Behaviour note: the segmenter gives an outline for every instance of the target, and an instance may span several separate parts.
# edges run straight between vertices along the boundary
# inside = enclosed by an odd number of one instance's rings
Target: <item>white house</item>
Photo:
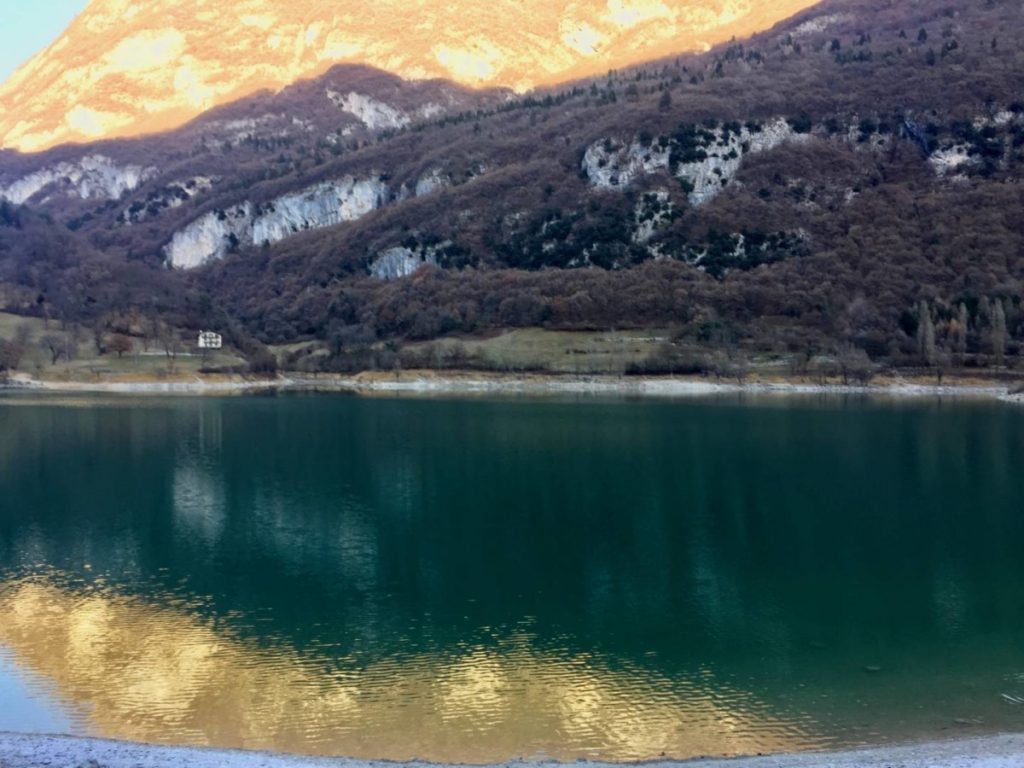
[[[202,350],[220,350],[223,346],[223,339],[221,335],[213,332],[203,331],[198,335],[198,347]]]

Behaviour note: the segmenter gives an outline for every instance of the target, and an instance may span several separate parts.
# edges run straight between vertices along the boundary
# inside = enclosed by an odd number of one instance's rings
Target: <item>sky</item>
[[[0,82],[4,81],[23,63],[54,41],[78,13],[86,7],[88,0],[2,0],[3,9],[0,13]]]

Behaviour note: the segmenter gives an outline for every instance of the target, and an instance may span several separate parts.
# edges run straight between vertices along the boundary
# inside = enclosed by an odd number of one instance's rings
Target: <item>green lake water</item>
[[[193,399],[128,399],[20,396],[0,397],[0,731],[55,731],[123,739],[362,757],[480,763],[519,757],[596,758],[617,761],[816,749],[1024,730],[1024,410],[997,404],[821,398],[727,398],[685,401],[450,400],[299,396]]]

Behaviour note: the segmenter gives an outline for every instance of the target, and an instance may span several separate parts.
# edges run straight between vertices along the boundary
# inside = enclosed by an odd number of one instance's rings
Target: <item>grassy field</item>
[[[38,337],[46,331],[45,324],[41,319],[31,318],[27,318],[0,312],[0,338],[9,339],[13,338],[19,327],[24,326],[30,329],[33,334]],[[57,323],[51,323],[51,326],[56,327]]]
[[[613,375],[651,373],[685,374],[710,367],[725,369],[729,366],[729,350],[703,348],[675,340],[670,330],[664,328],[592,331],[563,331],[529,328],[518,329],[481,337],[452,337],[423,342],[394,343],[376,342],[371,347],[378,352],[388,349],[397,354],[399,365],[388,364],[386,355],[360,356],[358,348],[344,350],[342,354],[349,354],[366,364],[369,358],[375,360],[369,369],[384,370],[405,369],[485,371],[499,373],[534,373],[556,375]],[[323,342],[303,342],[296,344],[271,348],[284,365],[292,354],[305,355],[304,364],[322,362],[330,354]],[[766,370],[773,370],[786,363],[774,356],[760,356],[754,363]]]
[[[424,342],[376,342],[371,346],[378,351],[389,349],[398,353],[403,369],[462,369],[512,373],[580,374],[623,373],[631,366],[642,363],[660,351],[671,340],[669,331],[662,329],[622,331],[558,331],[533,328],[514,330],[482,337],[453,337]],[[323,361],[330,354],[323,342],[307,341],[299,343],[270,347],[284,367],[290,356],[298,355],[307,364]]]
[[[369,370],[392,372],[401,370],[472,371],[518,375],[693,375],[740,382],[856,383],[895,377],[914,381],[971,385],[997,382],[1019,387],[1024,371],[1004,369],[982,371],[960,368],[885,371],[867,361],[865,371],[844,370],[838,361],[824,355],[797,367],[795,356],[782,354],[740,354],[733,350],[702,347],[673,338],[669,329],[610,331],[554,331],[534,328],[513,330],[484,337],[446,338],[434,341],[409,343],[375,342],[371,348],[378,352],[390,349],[390,356],[360,357],[366,368],[321,368],[331,355],[323,341],[307,341],[271,347],[285,374],[289,373],[288,360],[301,360],[292,370],[297,373],[321,370],[352,373]],[[48,382],[146,382],[196,379],[202,369],[242,369],[246,361],[227,350],[201,357],[191,338],[183,340],[176,359],[168,358],[157,343],[146,346],[141,338],[132,338],[134,349],[120,358],[115,354],[98,355],[91,332],[68,333],[58,323],[0,313],[0,339],[13,339],[21,327],[28,330],[29,344],[17,371]],[[71,353],[54,362],[46,337],[58,337]]]
[[[669,340],[669,332],[664,330],[577,332],[519,329],[489,338],[467,339],[444,339],[434,342],[408,345],[405,349],[441,367],[464,358],[470,367],[479,367],[497,371],[533,371],[568,374],[620,373],[647,359]]]
[[[371,346],[378,354],[387,348],[393,354],[360,355],[358,350],[344,350],[367,368],[335,368],[336,372],[460,371],[518,375],[602,375],[691,376],[736,383],[863,384],[873,380],[966,386],[999,384],[1018,385],[1024,376],[1024,371],[1012,369],[979,369],[948,367],[942,369],[904,368],[897,371],[871,363],[866,357],[850,360],[827,354],[807,358],[787,352],[758,352],[727,346],[702,345],[674,337],[668,328],[616,331],[555,331],[535,328],[508,331],[485,337],[453,337],[431,341],[400,344],[377,342]],[[272,348],[283,364],[289,354],[303,353],[298,372],[314,370],[331,355],[323,342],[305,342]]]
[[[201,368],[225,368],[245,365],[245,360],[226,351],[208,354],[204,359],[187,341],[182,343],[182,351],[172,360],[155,344],[147,348],[142,339],[132,338],[134,350],[119,357],[112,353],[101,355],[97,353],[92,333],[87,331],[72,333],[62,329],[58,323],[0,313],[0,339],[14,340],[20,329],[26,329],[28,334],[27,350],[18,367],[18,372],[29,374],[39,379],[57,381],[137,380],[144,381],[195,377]],[[64,351],[56,364],[45,340],[49,337],[59,339]]]

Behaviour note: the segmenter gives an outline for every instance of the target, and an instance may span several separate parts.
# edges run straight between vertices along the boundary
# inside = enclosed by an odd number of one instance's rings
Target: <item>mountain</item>
[[[414,80],[439,78],[470,87],[507,87],[523,92],[539,86],[587,76],[685,50],[703,49],[725,40],[764,29],[812,4],[814,0],[495,0],[485,4],[469,0],[377,0],[371,4],[342,0],[248,0],[218,5],[202,0],[94,0],[58,40],[16,72],[0,89],[0,146],[35,152],[61,143],[137,135],[174,128],[207,110],[266,89],[275,91],[300,79],[317,76],[337,63],[360,64]]]
[[[343,369],[380,365],[393,346],[448,337],[483,336],[511,328],[586,329],[668,329],[672,341],[649,360],[648,371],[704,370],[706,356],[755,357],[797,367],[820,357],[902,366],[998,366],[1019,360],[1024,342],[1024,24],[1019,3],[1002,0],[827,0],[754,36],[529,93],[469,88],[443,80],[410,81],[363,66],[341,66],[280,91],[261,93],[220,107],[169,133],[31,153],[0,152],[0,308],[131,330],[134,316],[158,315],[180,328],[226,327],[256,343],[282,346],[286,366]]]

